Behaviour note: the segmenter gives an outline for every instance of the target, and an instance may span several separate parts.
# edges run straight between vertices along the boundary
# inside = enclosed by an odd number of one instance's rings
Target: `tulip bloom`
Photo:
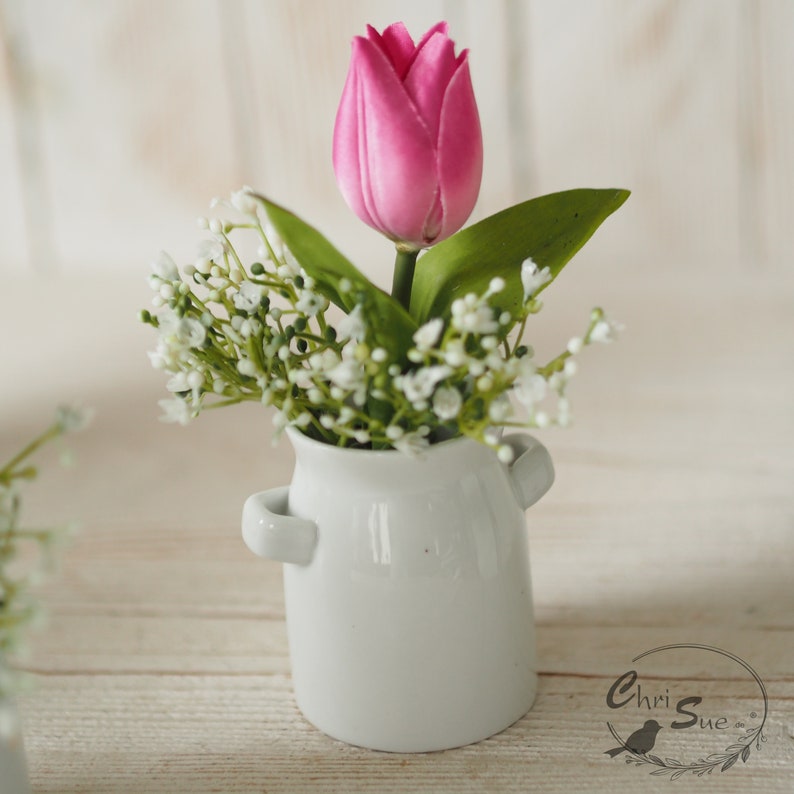
[[[402,22],[387,27],[381,35],[369,25],[366,36],[353,39],[351,64],[335,122],[333,160],[337,181],[345,200],[361,219],[397,243],[403,250],[418,250],[448,237],[463,225],[476,203],[482,172],[482,137],[478,113],[471,82],[466,49],[456,57],[445,21],[432,27],[416,46]]]

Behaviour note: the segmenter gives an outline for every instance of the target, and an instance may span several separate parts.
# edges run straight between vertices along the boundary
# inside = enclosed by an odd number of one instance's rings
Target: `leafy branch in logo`
[[[767,741],[763,733],[763,723],[755,728],[748,728],[745,736],[740,737],[735,743],[728,746],[724,752],[711,754],[693,763],[687,764],[672,758],[662,759],[656,755],[639,753],[630,749],[611,724],[607,723],[608,728],[618,743],[624,747],[628,755],[625,760],[627,764],[641,766],[646,764],[658,767],[651,775],[660,776],[671,774],[671,780],[675,780],[689,772],[701,777],[712,772],[719,767],[721,771],[726,771],[740,759],[745,763],[749,758],[753,744],[760,750],[762,743]]]

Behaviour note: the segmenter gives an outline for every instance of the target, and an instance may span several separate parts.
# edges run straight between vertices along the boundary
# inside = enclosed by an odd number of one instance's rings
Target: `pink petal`
[[[407,91],[427,125],[434,143],[438,138],[441,110],[447,87],[457,68],[453,42],[440,33],[435,33],[426,43],[419,52],[411,65],[404,82]]]
[[[336,116],[333,140],[333,164],[340,191],[350,207],[363,221],[372,226],[377,225],[370,214],[364,199],[361,170],[359,159],[359,147],[358,102],[360,90],[360,81],[357,68],[351,63]]]
[[[382,35],[369,25],[367,29],[369,38],[380,46],[391,62],[400,79],[403,80],[416,50],[414,42],[408,31],[403,23],[399,22],[391,25],[384,30]]]
[[[423,36],[416,46],[416,52],[414,58],[432,37],[434,35],[438,33],[442,34],[444,37],[448,37],[448,25],[445,21],[441,21],[429,29]]]
[[[423,225],[437,189],[434,147],[427,130],[388,59],[379,46],[358,36],[354,41],[351,69],[356,75],[349,92],[346,84],[338,115],[334,138],[334,166],[341,191],[353,210],[364,220],[391,238],[421,245]]]
[[[443,214],[442,227],[436,241],[446,238],[462,227],[473,209],[477,199],[481,182],[483,161],[482,133],[467,60],[464,60],[450,82],[443,103],[438,144],[438,162]]]

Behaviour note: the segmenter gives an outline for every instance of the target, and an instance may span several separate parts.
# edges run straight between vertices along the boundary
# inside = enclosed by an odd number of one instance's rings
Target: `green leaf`
[[[564,266],[592,235],[605,219],[622,205],[629,196],[629,191],[617,189],[579,189],[542,196],[511,207],[462,230],[432,248],[418,260],[411,298],[410,313],[420,325],[433,317],[448,318],[453,300],[472,292],[479,294],[485,293],[492,278],[499,276],[506,281],[506,289],[499,295],[501,307],[515,314],[524,299],[520,275],[521,263],[530,256],[540,269],[548,265],[554,279]]]
[[[412,336],[418,326],[405,309],[394,299],[371,282],[318,231],[294,214],[262,196],[257,196],[264,206],[269,219],[276,231],[299,264],[316,283],[316,291],[349,314],[355,307],[358,295],[363,293],[366,301],[365,315],[372,327],[372,338],[375,344],[388,350],[400,359],[412,344]],[[340,293],[339,282],[343,279],[349,280],[354,288],[348,293]]]

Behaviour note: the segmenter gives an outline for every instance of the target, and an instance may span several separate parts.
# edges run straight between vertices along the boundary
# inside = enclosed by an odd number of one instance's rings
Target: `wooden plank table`
[[[595,273],[560,283],[541,326],[550,351],[580,327],[590,305],[600,296],[629,327],[619,344],[584,352],[572,390],[576,425],[539,434],[555,459],[558,482],[528,514],[541,675],[536,706],[506,732],[471,747],[423,755],[395,755],[354,748],[325,737],[302,719],[291,697],[280,566],[251,556],[239,538],[239,510],[247,493],[288,482],[293,458],[287,443],[269,446],[269,417],[255,405],[208,414],[186,429],[156,423],[163,383],[144,358],[152,336],[130,318],[146,298],[146,288],[119,279],[61,283],[13,282],[0,297],[5,381],[0,395],[0,449],[11,448],[46,420],[52,403],[79,395],[98,409],[93,426],[69,442],[79,461],[72,471],[49,470],[30,490],[30,519],[80,518],[82,529],[64,555],[62,569],[42,590],[51,614],[48,628],[33,638],[34,689],[20,699],[35,792],[479,792],[671,791],[678,784],[687,790],[789,792],[794,788],[794,465],[793,280],[782,275],[745,281],[693,276],[687,282],[637,279],[606,289]],[[699,695],[710,716],[724,715],[733,723],[759,699],[745,670],[712,652],[658,653],[645,669],[633,657],[659,646],[682,643],[710,645],[740,656],[760,675],[768,693],[767,742],[744,762],[701,781],[688,776],[677,783],[603,754],[614,744],[605,723],[618,720],[605,703],[610,683],[633,666],[648,672],[644,683],[671,696]],[[713,740],[713,730],[684,730],[665,751],[692,758]],[[635,707],[637,726],[646,715]]]

